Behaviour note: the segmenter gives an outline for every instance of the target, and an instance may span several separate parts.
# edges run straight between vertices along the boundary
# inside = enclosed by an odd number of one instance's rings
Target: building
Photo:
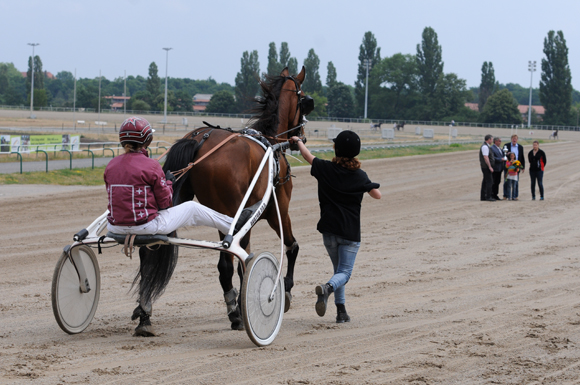
[[[49,79],[56,79],[56,76],[51,73],[52,72],[44,71],[45,77]],[[21,72],[22,77],[26,78],[27,76],[27,72]]]
[[[195,94],[193,98],[193,111],[196,112],[201,112],[205,111],[206,108],[210,101],[213,94]]]
[[[543,106],[539,105],[532,105],[532,110],[535,111],[536,115],[540,121],[543,117],[545,113],[545,109]],[[518,105],[518,109],[524,121],[527,122],[528,116],[528,111],[529,105]],[[478,106],[478,103],[465,103],[464,105],[472,110],[479,112]]]
[[[110,108],[113,110],[122,109],[124,105],[124,102],[128,101],[131,98],[127,96],[118,96],[112,95],[114,96],[105,96],[104,98],[108,100],[110,100]]]

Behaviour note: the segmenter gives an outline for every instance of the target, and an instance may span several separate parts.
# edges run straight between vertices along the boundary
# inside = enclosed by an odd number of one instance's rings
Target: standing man
[[[497,200],[500,200],[500,197],[498,196],[499,188],[500,183],[502,174],[505,167],[504,155],[501,146],[501,138],[495,137],[493,140],[494,144],[491,146],[491,150],[494,156],[495,162],[493,166],[493,174],[492,197]]]
[[[511,142],[506,145],[509,152],[515,153],[516,158],[521,164],[521,172],[523,175],[525,168],[525,159],[526,157],[524,153],[524,149],[522,145],[518,144],[518,136],[515,134],[511,136]],[[515,186],[514,200],[518,200],[519,192],[519,183]],[[504,188],[504,199],[508,199],[507,198],[506,190]],[[519,171],[518,172],[518,181],[519,179]]]
[[[483,173],[483,178],[481,188],[480,197],[481,201],[488,201],[493,202],[497,201],[494,199],[492,194],[494,157],[493,153],[490,148],[492,142],[493,136],[489,134],[485,136],[485,140],[480,149],[479,154],[480,165]]]

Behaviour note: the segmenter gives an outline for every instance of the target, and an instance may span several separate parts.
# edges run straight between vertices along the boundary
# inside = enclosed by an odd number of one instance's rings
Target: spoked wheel
[[[78,274],[67,253],[63,252],[54,270],[52,285],[52,306],[54,315],[58,324],[62,330],[69,334],[76,334],[81,332],[86,329],[92,320],[97,308],[100,294],[100,269],[95,255],[89,247],[81,246],[77,248],[83,264],[87,277],[89,283],[90,291],[86,293],[81,292]]]
[[[278,269],[278,262],[274,256],[268,252],[264,252],[259,255],[251,259],[244,275],[243,283],[241,292],[242,310],[245,325],[245,329],[250,339],[258,346],[266,346],[273,342],[279,332],[283,318],[285,297],[285,293],[283,279],[279,279],[277,287],[272,300],[270,300],[270,296],[274,288],[277,277]]]

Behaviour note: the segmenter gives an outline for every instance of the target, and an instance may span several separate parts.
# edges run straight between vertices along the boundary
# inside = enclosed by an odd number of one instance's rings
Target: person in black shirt
[[[333,265],[334,274],[326,284],[316,286],[315,291],[318,297],[315,307],[317,314],[321,317],[325,315],[329,295],[333,292],[337,311],[336,323],[349,322],[350,318],[346,311],[345,304],[345,284],[349,281],[360,244],[360,219],[361,203],[365,192],[374,198],[379,200],[381,196],[378,183],[371,182],[366,173],[360,169],[360,163],[356,157],[360,151],[360,139],[357,134],[352,131],[347,130],[341,132],[334,141],[335,145],[335,156],[332,161],[322,160],[313,156],[298,137],[291,137],[291,141],[297,143],[300,151],[305,160],[312,165],[311,173],[318,181],[318,193],[321,216],[316,228],[322,234],[324,245],[329,255]]]
[[[539,148],[539,142],[534,140],[533,144],[533,148],[528,154],[529,168],[529,172],[531,180],[531,186],[532,200],[535,200],[535,192],[536,180],[537,180],[540,193],[540,200],[544,200],[544,191],[543,182],[544,168],[547,163],[546,155],[544,151]]]

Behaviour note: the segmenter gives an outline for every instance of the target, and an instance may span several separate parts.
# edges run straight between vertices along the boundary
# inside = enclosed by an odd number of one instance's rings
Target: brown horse
[[[193,199],[195,195],[199,202],[217,211],[234,217],[265,153],[264,148],[256,141],[238,134],[246,131],[235,132],[217,127],[202,127],[191,132],[171,147],[164,165],[164,170],[178,171],[197,159],[204,158],[189,170],[174,186],[174,204]],[[257,107],[251,111],[257,114],[249,122],[255,136],[265,138],[272,144],[287,140],[292,136],[300,136],[304,141],[303,117],[313,109],[313,99],[302,94],[301,88],[305,75],[304,66],[299,74],[291,77],[286,67],[279,76],[267,78],[261,85],[263,96],[256,99]],[[294,269],[299,247],[294,237],[288,212],[292,189],[290,167],[282,151],[277,156],[279,169],[275,192],[279,206],[288,265],[284,281],[286,293],[285,312],[290,306]],[[218,265],[219,276],[232,329],[240,330],[244,327],[239,306],[238,293],[232,282],[234,271],[233,255],[221,252]],[[160,277],[149,279],[146,272],[154,270],[150,266],[152,258],[141,258],[141,272],[140,293],[162,293],[172,274],[156,274]],[[262,198],[268,182],[266,167],[245,207],[252,206]],[[266,220],[279,236],[280,229],[275,205],[271,201],[260,218]],[[241,245],[249,252],[250,231],[242,240]],[[150,304],[155,297],[141,295],[140,304]],[[238,263],[238,274],[242,280],[242,266]],[[220,239],[225,237],[220,232]]]

